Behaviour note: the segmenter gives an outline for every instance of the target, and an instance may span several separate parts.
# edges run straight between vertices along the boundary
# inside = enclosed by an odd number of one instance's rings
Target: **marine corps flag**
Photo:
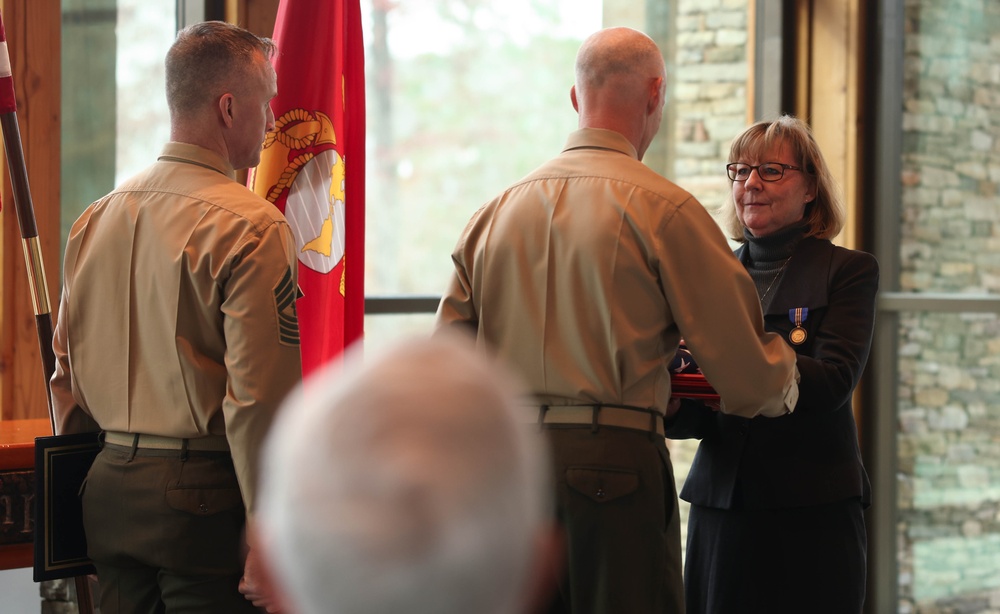
[[[274,63],[278,78],[278,94],[271,104],[275,117],[275,129],[266,136],[259,166],[249,175],[249,188],[282,209],[296,237],[299,265],[299,284],[304,295],[297,303],[304,375],[309,373],[339,353],[362,334],[364,302],[364,171],[365,107],[363,42],[359,0],[280,0],[273,37],[278,47]]]

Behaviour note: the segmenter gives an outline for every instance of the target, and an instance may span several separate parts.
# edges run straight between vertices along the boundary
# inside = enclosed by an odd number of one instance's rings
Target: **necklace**
[[[788,257],[784,262],[772,279],[770,283],[763,293],[760,297],[760,300],[762,304],[772,288],[776,282],[781,276],[791,257]]]

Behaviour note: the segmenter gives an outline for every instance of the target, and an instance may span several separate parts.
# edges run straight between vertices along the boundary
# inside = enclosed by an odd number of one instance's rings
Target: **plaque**
[[[35,472],[36,476],[34,557],[33,578],[35,582],[94,574],[95,570],[87,555],[87,545],[83,527],[82,510],[79,493],[90,467],[100,448],[97,432],[35,438]]]

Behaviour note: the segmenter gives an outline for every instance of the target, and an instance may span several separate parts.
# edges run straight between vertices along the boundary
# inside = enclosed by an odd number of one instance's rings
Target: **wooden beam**
[[[858,227],[861,214],[858,196],[859,176],[858,104],[860,87],[860,0],[813,0],[808,18],[809,41],[807,46],[809,60],[806,99],[799,111],[810,124],[833,174],[843,192],[847,215],[847,225],[835,242],[851,248],[859,247]]]
[[[55,310],[58,295],[60,200],[60,42],[61,0],[0,0],[0,10],[4,23],[17,103],[17,116],[36,219],[40,248],[46,272],[48,290]],[[44,378],[39,351],[34,312],[31,301],[18,225],[14,214],[9,174],[3,159],[2,187],[3,211],[0,217],[0,354],[0,419],[45,418],[48,414]]]
[[[227,0],[226,7],[226,20],[239,25],[260,36],[272,36],[278,7],[279,0]]]

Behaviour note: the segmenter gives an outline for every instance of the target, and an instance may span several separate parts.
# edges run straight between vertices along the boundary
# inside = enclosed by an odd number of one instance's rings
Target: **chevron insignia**
[[[279,342],[284,345],[293,346],[300,346],[300,336],[295,303],[298,296],[297,288],[293,282],[291,271],[289,268],[274,289],[275,306],[278,319]]]

